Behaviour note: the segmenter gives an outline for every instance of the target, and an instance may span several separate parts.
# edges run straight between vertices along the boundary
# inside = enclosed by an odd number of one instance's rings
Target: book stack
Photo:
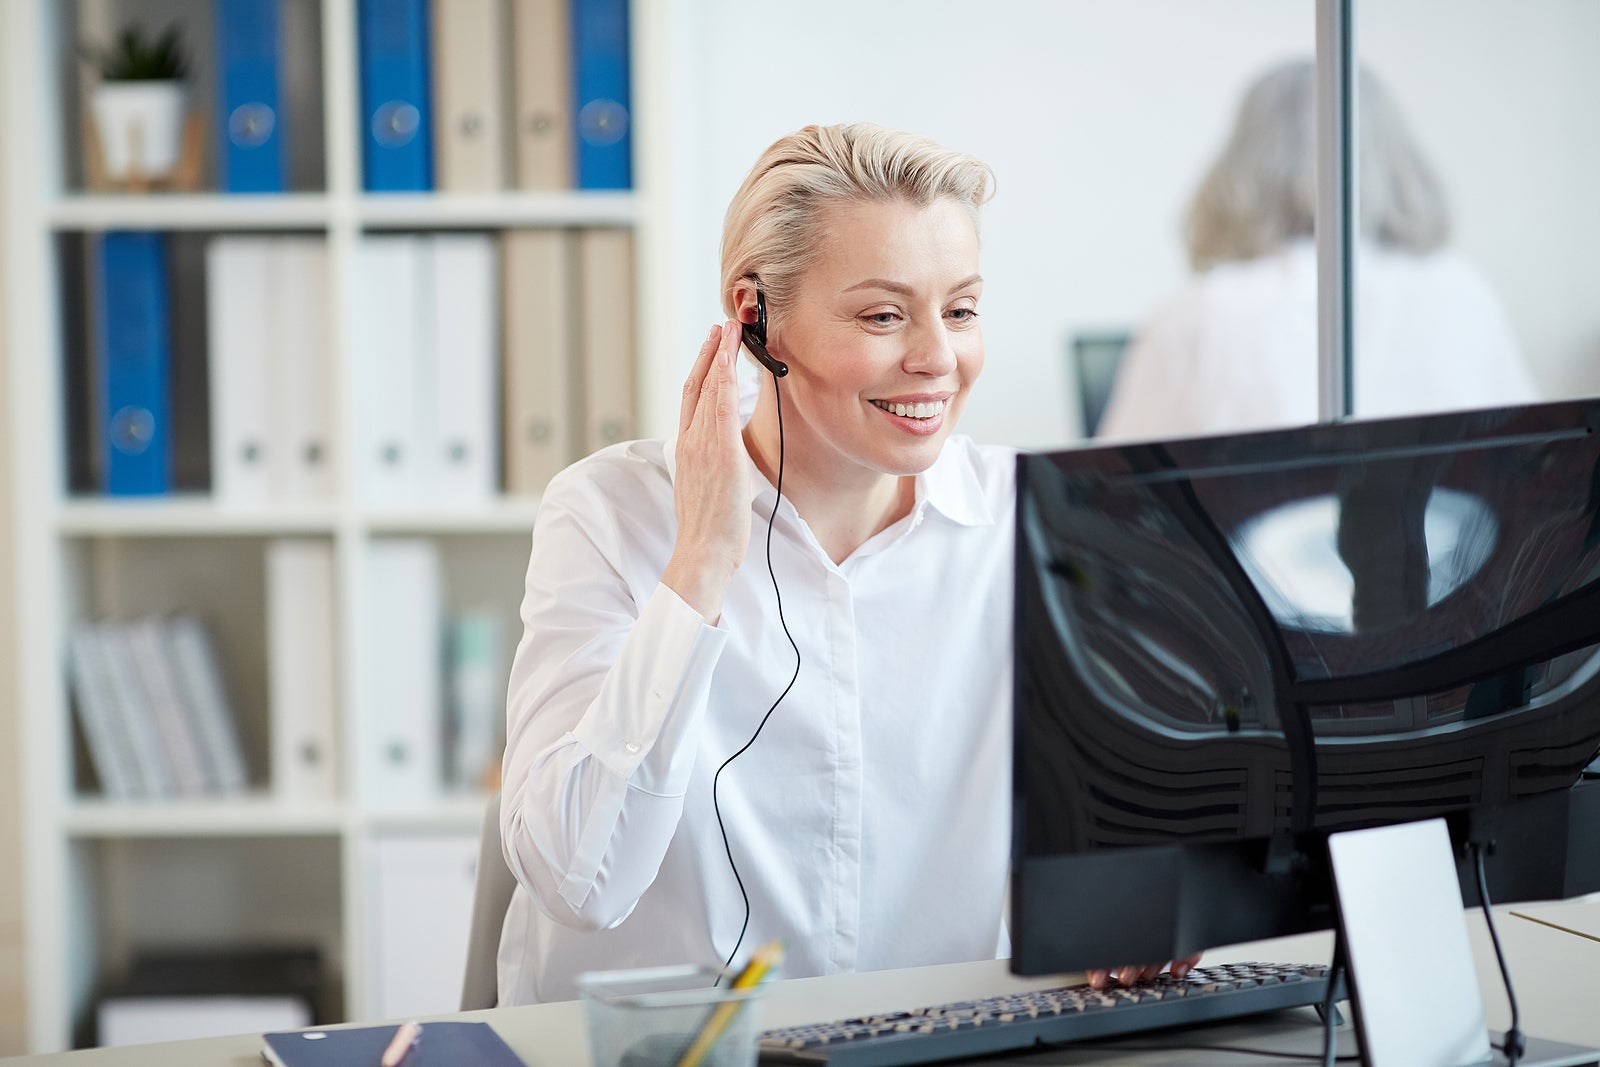
[[[125,621],[82,621],[74,625],[69,642],[69,667],[78,718],[93,764],[107,798],[123,800],[238,794],[247,788],[247,769],[234,717],[212,642],[200,619],[185,615],[172,617],[148,616]]]

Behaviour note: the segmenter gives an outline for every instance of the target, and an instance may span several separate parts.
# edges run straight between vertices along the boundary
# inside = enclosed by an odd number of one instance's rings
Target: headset
[[[736,942],[724,963],[722,970],[726,973],[743,942],[750,919],[750,901],[735,861],[718,801],[718,786],[722,772],[754,744],[773,713],[795,684],[800,670],[800,652],[784,618],[781,594],[772,562],[772,528],[782,496],[784,465],[784,442],[781,393],[778,381],[789,373],[787,364],[771,355],[767,347],[767,314],[765,298],[758,279],[751,275],[756,282],[757,322],[742,326],[743,342],[759,362],[772,373],[779,434],[779,450],[775,499],[768,521],[766,544],[767,564],[774,591],[780,625],[795,654],[794,672],[783,690],[769,708],[748,740],[719,766],[713,778],[713,804],[729,864],[744,901],[744,919]]]
[[[758,281],[756,293],[757,303],[757,320],[755,324],[742,324],[742,334],[744,343],[758,361],[777,378],[785,377],[788,372],[787,364],[773,357],[766,347],[767,333],[767,313],[764,293],[760,287]],[[781,398],[779,405],[780,431],[780,458],[782,449],[781,432]]]

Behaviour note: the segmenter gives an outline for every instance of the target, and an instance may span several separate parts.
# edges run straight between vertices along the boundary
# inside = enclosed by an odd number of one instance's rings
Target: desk
[[[762,1026],[774,1027],[1062,984],[1062,978],[1020,979],[1009,974],[1005,960],[774,982],[765,999]],[[1534,1036],[1600,1047],[1600,1016],[1595,997],[1600,960],[1600,942],[1500,910],[1496,919],[1519,996],[1525,1030]],[[3,1060],[5,1067],[261,1067],[259,1035],[240,1036],[116,1049],[100,1049]],[[580,1003],[569,1002],[449,1015],[490,1022],[530,1067],[579,1067],[589,1061]],[[1144,1067],[1215,1064],[1304,1062],[1196,1051],[1193,1031],[1137,1038],[1138,1051],[1068,1047],[1008,1061],[1035,1064],[1108,1064]],[[1320,1051],[1320,1026],[1310,1008],[1204,1030],[1205,1043]],[[1272,960],[1287,962],[1320,962],[1330,955],[1332,935],[1324,933],[1220,949],[1207,955],[1207,961]],[[1509,1012],[1481,912],[1469,914],[1469,928],[1489,1027],[1502,1030],[1509,1022]],[[1542,918],[1563,920],[1562,904],[1542,907]],[[1354,1049],[1348,1023],[1341,1035],[1341,1052]],[[1419,960],[1418,980],[1426,980],[1428,962]],[[1592,905],[1574,902],[1575,917]],[[1170,1046],[1168,1052],[1148,1047],[1160,1043]]]

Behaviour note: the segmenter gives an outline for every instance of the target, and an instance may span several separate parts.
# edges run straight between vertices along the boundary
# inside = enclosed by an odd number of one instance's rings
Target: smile
[[[945,413],[946,401],[919,402],[912,404],[889,403],[875,400],[869,402],[879,408],[899,417],[913,419],[929,419],[937,417]]]

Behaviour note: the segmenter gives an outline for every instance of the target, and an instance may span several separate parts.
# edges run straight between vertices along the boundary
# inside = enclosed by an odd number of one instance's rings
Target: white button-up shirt
[[[727,839],[751,904],[740,960],[771,938],[787,941],[786,978],[987,958],[1010,952],[1003,919],[1010,832],[1010,737],[1014,452],[953,437],[917,484],[913,511],[836,566],[786,499],[778,508],[770,545],[785,618],[802,657],[797,679],[751,747],[722,773],[718,794]],[[714,627],[659,581],[674,545],[673,456],[660,441],[613,446],[575,465],[551,483],[538,514],[522,609],[525,629],[510,676],[501,825],[506,857],[519,882],[503,928],[498,967],[501,1004],[570,999],[582,971],[688,962],[721,964],[738,939],[745,910],[713,808],[712,785],[719,766],[750,739],[796,669],[767,570],[766,537],[775,491],[753,466],[752,540]]]

